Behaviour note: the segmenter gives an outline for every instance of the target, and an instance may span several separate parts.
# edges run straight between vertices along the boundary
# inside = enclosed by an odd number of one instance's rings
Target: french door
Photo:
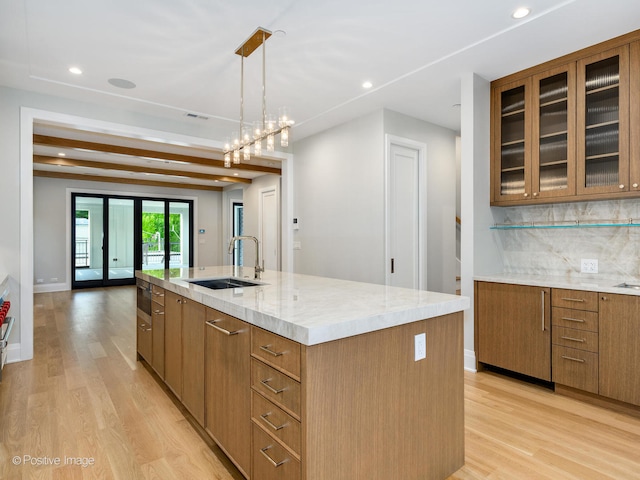
[[[135,283],[134,270],[164,269],[193,266],[193,245],[191,232],[193,223],[193,202],[161,199],[146,199],[129,197],[73,193],[72,198],[72,230],[71,234],[72,288],[81,288],[131,284]]]

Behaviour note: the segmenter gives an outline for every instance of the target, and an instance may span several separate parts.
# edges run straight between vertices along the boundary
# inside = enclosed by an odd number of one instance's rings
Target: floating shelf
[[[640,227],[640,219],[629,219],[627,220],[579,220],[552,222],[534,222],[524,223],[502,224],[495,224],[489,229],[496,230],[523,229],[541,229],[574,228],[614,227]]]

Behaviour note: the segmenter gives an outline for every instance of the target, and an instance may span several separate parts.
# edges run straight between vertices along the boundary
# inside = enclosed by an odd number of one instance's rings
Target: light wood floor
[[[135,358],[135,286],[72,292],[37,294],[35,298],[34,361],[6,365],[0,387],[0,479],[74,479],[89,478],[120,479],[242,479],[240,475],[219,450],[195,431],[188,416]],[[640,479],[640,418],[611,411],[557,395],[544,388],[485,372],[477,374],[465,373],[466,465],[450,479],[547,479],[551,480]],[[93,464],[85,467],[64,463],[66,456]],[[59,458],[62,465],[31,465]],[[14,457],[28,463],[15,466]]]

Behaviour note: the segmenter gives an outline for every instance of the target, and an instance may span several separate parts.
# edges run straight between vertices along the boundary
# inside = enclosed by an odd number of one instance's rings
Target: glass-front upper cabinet
[[[624,46],[577,61],[577,88],[578,92],[577,107],[577,157],[578,161],[577,182],[577,194],[588,194],[609,193],[629,191],[629,46]]]
[[[531,78],[507,84],[493,90],[493,121],[492,144],[494,163],[492,194],[492,200],[497,201],[522,200],[530,197],[531,191],[530,147],[531,125]]]
[[[630,103],[631,107],[630,118],[630,171],[629,182],[631,191],[640,191],[640,41],[636,41],[630,45]]]
[[[574,62],[570,64],[538,75],[533,76],[532,165],[532,198],[542,198],[575,195],[575,103],[576,67]]]

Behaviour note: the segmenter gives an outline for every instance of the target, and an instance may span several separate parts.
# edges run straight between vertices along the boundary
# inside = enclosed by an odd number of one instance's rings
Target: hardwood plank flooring
[[[147,367],[135,360],[135,287],[112,288],[37,294],[35,298],[34,341],[34,360],[6,365],[0,389],[0,479],[200,479],[237,480],[243,478],[221,451],[194,424],[193,419],[156,379]],[[610,410],[556,394],[547,389],[489,372],[465,373],[465,417],[466,463],[450,480],[505,479],[640,480],[640,417]],[[58,459],[61,465],[39,464]],[[22,464],[14,465],[13,457],[18,457]]]

